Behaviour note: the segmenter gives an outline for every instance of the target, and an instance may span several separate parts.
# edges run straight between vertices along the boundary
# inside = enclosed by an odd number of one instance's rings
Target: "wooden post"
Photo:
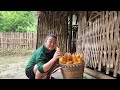
[[[67,46],[68,34],[68,12],[67,14],[66,25],[67,29],[66,27],[66,35],[67,39],[65,39],[66,41],[66,53],[68,49],[67,50],[68,47]]]
[[[72,51],[71,48],[72,34],[72,15],[73,17],[72,12],[70,12],[70,27],[69,40],[69,47],[68,52],[72,53],[70,52]]]
[[[86,73],[98,79],[117,79],[115,78],[111,77],[102,73],[98,72],[95,71],[87,68],[84,68],[84,73]]]
[[[39,31],[39,18],[38,16],[37,27],[37,33],[36,31],[37,35],[36,38],[36,42],[39,42],[38,41],[38,37],[40,32]],[[38,48],[38,44],[36,43],[36,50]]]

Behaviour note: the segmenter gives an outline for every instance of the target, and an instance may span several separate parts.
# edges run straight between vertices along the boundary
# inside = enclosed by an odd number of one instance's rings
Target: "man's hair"
[[[44,44],[46,42],[49,37],[55,37],[53,38],[57,39],[57,36],[53,34],[49,34],[49,36],[48,34],[44,40]]]

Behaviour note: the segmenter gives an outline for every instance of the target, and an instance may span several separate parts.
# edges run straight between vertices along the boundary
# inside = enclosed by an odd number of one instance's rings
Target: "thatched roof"
[[[37,11],[37,15],[42,16],[40,15],[48,16],[55,15],[53,16],[58,16],[58,15],[62,17],[65,16],[69,15],[67,16],[69,16],[70,13],[77,15],[79,14],[79,11]]]

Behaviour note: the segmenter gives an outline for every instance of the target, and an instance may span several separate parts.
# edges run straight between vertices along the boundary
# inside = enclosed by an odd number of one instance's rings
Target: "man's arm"
[[[52,67],[57,61],[60,56],[61,56],[61,52],[60,51],[56,51],[52,59],[43,65],[43,71],[45,72],[49,71]]]

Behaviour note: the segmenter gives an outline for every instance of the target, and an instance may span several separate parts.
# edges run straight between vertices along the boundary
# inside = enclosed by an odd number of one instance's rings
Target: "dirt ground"
[[[27,54],[29,55],[5,55],[7,56],[4,55],[0,56],[0,79],[28,79],[25,74],[25,68],[29,59],[30,59],[32,54]],[[62,79],[63,78],[62,75],[61,76],[59,71],[52,75],[53,76],[58,78],[56,79]]]
[[[18,55],[14,56],[10,56],[12,55],[8,56],[0,56],[0,79],[28,79],[25,74],[25,67],[27,63],[31,56],[32,55],[28,55],[22,56],[23,55],[16,56]]]

